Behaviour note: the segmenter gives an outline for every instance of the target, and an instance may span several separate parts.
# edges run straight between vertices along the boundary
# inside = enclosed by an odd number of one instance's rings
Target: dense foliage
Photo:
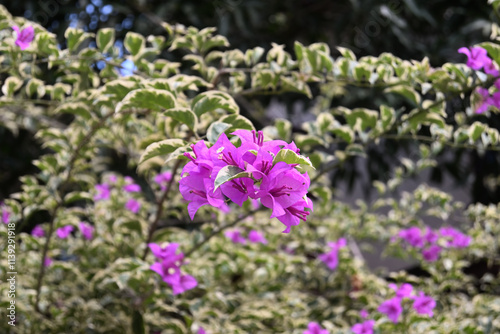
[[[499,236],[500,204],[460,203],[451,194],[423,183],[401,192],[403,182],[436,166],[438,158],[449,150],[463,150],[498,159],[500,135],[491,120],[498,116],[499,98],[497,83],[500,48],[494,24],[492,40],[472,49],[462,49],[464,64],[450,63],[432,67],[428,58],[407,61],[389,53],[358,58],[350,49],[339,47],[340,56],[333,57],[327,43],[294,44],[293,51],[274,43],[271,48],[231,49],[227,39],[212,28],[199,29],[161,22],[162,34],[145,36],[128,30],[121,49],[115,45],[116,31],[107,27],[94,34],[74,27],[65,30],[63,44],[42,26],[12,15],[0,6],[0,56],[1,68],[0,125],[12,134],[34,133],[42,154],[34,158],[35,172],[19,177],[21,190],[4,201],[0,229],[2,255],[14,248],[16,258],[15,323],[0,322],[2,332],[65,333],[203,333],[318,333],[323,328],[332,333],[368,332],[451,333],[494,333],[500,330]],[[369,151],[396,143],[407,146],[403,156],[388,155],[396,166],[372,184],[378,195],[372,202],[358,201],[354,206],[339,200],[331,173],[367,156]],[[247,97],[270,95],[303,96],[311,100],[310,119],[303,119],[300,129],[286,118],[273,119],[248,103]],[[378,272],[371,269],[362,253],[374,240],[384,245],[386,254],[412,259],[420,264],[419,271]],[[368,106],[339,106],[333,101],[356,87],[379,97]],[[10,300],[2,297],[0,315],[8,320]],[[498,171],[491,173],[489,187],[499,188]],[[0,293],[8,297],[11,283],[1,282]],[[447,108],[459,100],[459,111]],[[11,263],[0,270],[5,278]],[[177,63],[169,54],[183,55]],[[248,113],[239,113],[244,103]]]

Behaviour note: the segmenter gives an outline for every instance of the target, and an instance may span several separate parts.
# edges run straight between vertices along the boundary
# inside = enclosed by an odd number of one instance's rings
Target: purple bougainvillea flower
[[[177,251],[179,247],[179,243],[171,243],[163,248],[155,243],[149,243],[148,245],[153,255],[159,259],[165,261],[165,265],[169,265],[170,267],[174,267],[179,268],[182,264],[184,258],[184,254],[182,252],[177,255]]]
[[[424,246],[424,240],[422,236],[421,230],[417,227],[411,227],[411,228],[404,230],[400,231],[398,235],[399,237],[403,239],[407,242],[412,246],[415,247],[420,248]]]
[[[480,47],[473,47],[469,50],[468,48],[464,47],[461,48],[457,51],[467,56],[468,58],[467,62],[467,66],[475,70],[479,70],[491,60],[487,55],[487,51],[484,49]]]
[[[94,196],[94,200],[98,201],[99,200],[105,200],[109,199],[110,195],[110,189],[108,184],[104,183],[102,184],[97,184],[95,187],[97,194]]]
[[[403,310],[401,304],[401,299],[397,297],[395,297],[386,301],[385,301],[379,306],[378,311],[387,315],[387,316],[393,323],[397,323],[399,321],[399,317]]]
[[[249,178],[238,178],[225,183],[221,185],[222,193],[235,203],[241,207],[247,199],[255,194],[254,181]]]
[[[45,257],[44,260],[44,265],[45,267],[49,267],[53,262],[53,260],[49,257]]]
[[[80,222],[79,225],[80,232],[82,233],[83,237],[87,240],[91,240],[93,237],[94,228],[93,226],[89,224],[84,222]]]
[[[374,331],[373,330],[375,324],[375,320],[368,320],[362,323],[355,324],[351,329],[354,334],[373,334]]]
[[[172,178],[172,174],[170,171],[166,171],[155,176],[154,181],[159,185],[161,190],[163,191],[166,190],[166,187],[168,183]]]
[[[365,309],[362,309],[360,312],[360,316],[362,319],[366,319],[367,318],[369,314],[368,313]]]
[[[207,334],[204,328],[202,327],[200,327],[197,332],[197,334]]]
[[[10,221],[10,213],[9,209],[5,204],[1,203],[0,202],[1,218],[0,216],[1,221],[5,224],[8,224]]]
[[[440,235],[446,239],[447,241],[447,245],[448,247],[459,248],[464,248],[469,246],[472,238],[451,227],[444,227],[439,230]]]
[[[422,314],[422,315],[426,314],[430,316],[431,318],[433,315],[433,309],[434,309],[436,305],[436,301],[431,297],[430,296],[426,296],[422,291],[420,291],[418,296],[414,297],[414,300],[413,307],[418,314]]]
[[[307,221],[307,216],[311,213],[305,210],[306,208],[312,211],[313,207],[313,203],[310,199],[306,197],[306,199],[297,202],[291,206],[284,209],[285,213],[284,215],[277,217],[287,228],[282,233],[289,233],[291,229],[291,226],[295,226],[299,224],[300,220]]]
[[[123,185],[123,190],[126,192],[130,193],[135,192],[139,192],[141,191],[141,187],[137,184],[131,183],[133,184],[128,184],[124,186]]]
[[[260,190],[256,195],[264,206],[272,209],[271,218],[282,216],[286,214],[285,209],[296,204],[306,195],[309,185],[309,179],[284,162],[278,162],[270,171],[267,176],[264,175],[260,186]]]
[[[115,183],[117,182],[117,176],[114,174],[110,175],[108,178],[109,182],[114,184]]]
[[[404,283],[399,287],[395,284],[394,283],[390,283],[388,286],[396,292],[396,297],[401,298],[410,298],[413,291],[413,287],[412,285],[408,283]]]
[[[130,211],[136,214],[138,213],[141,207],[141,203],[134,199],[129,199],[125,205],[125,208]]]
[[[253,243],[258,243],[267,244],[268,242],[264,236],[259,232],[255,230],[251,230],[248,236],[249,241]]]
[[[437,260],[439,258],[442,248],[437,245],[432,245],[422,250],[422,255],[425,260],[429,262],[433,262]]]
[[[485,62],[483,69],[485,73],[496,77],[500,74],[498,70],[495,66],[495,64],[492,60],[488,58],[488,61]]]
[[[488,110],[489,107],[497,104],[497,102],[490,94],[488,89],[482,87],[478,87],[476,91],[480,96],[480,103],[476,110],[476,114],[480,114]]]
[[[325,329],[324,329],[316,322],[310,322],[308,325],[308,329],[303,332],[303,334],[329,334],[329,331]]]
[[[195,288],[198,284],[196,280],[193,276],[187,275],[180,275],[179,280],[171,284],[173,291],[173,295],[176,295],[184,292],[191,289]]]
[[[74,229],[75,228],[71,225],[66,225],[66,226],[59,228],[56,230],[56,234],[60,239],[64,239],[68,237]]]
[[[43,229],[40,225],[36,225],[31,232],[31,235],[38,238],[46,236],[45,235],[45,233]]]
[[[424,238],[427,243],[431,245],[435,244],[438,240],[439,238],[439,234],[433,231],[431,228],[427,227],[426,230],[426,232]]]
[[[332,242],[328,243],[328,244],[331,249],[328,253],[322,254],[318,257],[321,261],[325,263],[329,269],[334,270],[337,268],[338,264],[338,250],[346,245],[346,241],[344,238],[340,238],[337,242]]]
[[[20,31],[19,27],[17,26],[13,26],[12,29],[17,32],[17,37],[15,43],[15,44],[19,46],[21,50],[24,50],[29,47],[29,44],[33,41],[34,37],[34,28],[31,26],[29,26]]]
[[[246,244],[246,239],[242,236],[240,231],[238,230],[229,230],[224,233],[225,236],[230,239],[233,243]]]

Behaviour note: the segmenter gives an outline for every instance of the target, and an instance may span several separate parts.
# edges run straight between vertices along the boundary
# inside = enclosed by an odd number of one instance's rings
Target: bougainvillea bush
[[[449,150],[467,150],[499,158],[500,136],[492,121],[500,112],[500,39],[493,33],[491,41],[461,48],[464,63],[447,63],[435,68],[427,60],[404,60],[387,53],[358,59],[349,49],[339,48],[337,54],[321,43],[306,45],[297,42],[293,51],[274,43],[267,51],[259,46],[246,50],[232,49],[226,39],[209,27],[203,30],[165,23],[163,36],[144,36],[128,31],[121,48],[115,41],[114,29],[101,29],[95,35],[69,27],[63,44],[38,24],[12,16],[0,6],[0,126],[15,134],[22,130],[32,133],[43,152],[33,163],[37,172],[19,178],[20,190],[1,203],[1,333],[498,333],[500,329],[500,282],[499,278],[500,204],[459,203],[452,194],[420,181],[404,191],[400,186],[437,166],[439,158]],[[331,173],[353,159],[363,160],[368,149],[389,143],[406,143],[407,155],[394,157],[394,165],[373,186],[377,193],[370,199],[347,203],[331,183]],[[297,128],[288,119],[269,119],[266,125],[255,121],[250,101],[254,98],[287,94],[303,95],[311,99],[310,119]],[[383,245],[385,255],[400,257],[417,266],[418,270],[375,270],[364,256],[375,243]],[[336,105],[335,94],[348,94],[351,86],[380,92],[379,109]],[[450,112],[449,101],[462,103],[461,112]],[[15,278],[15,294],[12,290],[12,274]]]

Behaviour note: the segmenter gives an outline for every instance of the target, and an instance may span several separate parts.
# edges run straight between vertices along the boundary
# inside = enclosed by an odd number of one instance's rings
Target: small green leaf
[[[125,97],[116,107],[115,112],[119,112],[124,109],[131,108],[136,108],[147,109],[155,111],[162,111],[166,109],[170,109],[175,107],[175,98],[173,94],[168,91],[150,88],[145,88],[143,89],[137,89],[132,91],[128,93]]]
[[[16,91],[20,89],[23,83],[23,81],[17,77],[11,76],[5,80],[3,87],[2,85],[2,93],[8,97],[12,97]]]
[[[214,184],[214,191],[220,186],[225,183],[234,179],[238,178],[247,177],[251,177],[251,173],[245,171],[237,166],[228,165],[221,168],[216,177]]]
[[[400,85],[396,86],[385,89],[384,93],[395,93],[401,95],[405,97],[411,101],[416,105],[419,105],[421,100],[421,96],[417,93],[415,89],[411,87],[403,85]]]
[[[109,52],[113,45],[115,40],[115,30],[112,28],[103,28],[98,31],[97,34],[96,40],[97,46],[101,52],[105,53]]]
[[[67,46],[69,51],[72,52],[76,51],[77,49],[85,39],[92,37],[95,34],[88,33],[81,29],[74,28],[70,27],[71,28],[67,28],[64,35],[67,40]]]
[[[222,109],[230,113],[237,114],[239,113],[239,108],[233,98],[228,94],[223,92],[217,91],[209,91],[200,94],[193,99],[191,107],[195,114],[199,117],[203,114],[209,112],[214,111],[218,109]]]
[[[126,35],[124,41],[124,45],[127,50],[128,51],[134,56],[136,56],[142,52],[145,47],[145,38],[141,35],[137,33],[131,32],[129,31]]]
[[[241,129],[252,130],[250,131],[255,130],[255,129],[251,121],[245,117],[240,115],[235,114],[231,115],[227,115],[219,119],[220,122],[223,122],[231,125],[231,127],[225,131],[229,133],[236,130]]]
[[[145,161],[158,156],[166,155],[173,152],[177,149],[186,145],[186,142],[180,139],[168,139],[158,142],[154,143],[148,146],[142,155],[139,160],[139,164],[141,164]]]
[[[303,166],[301,165],[312,167],[310,168],[315,169],[311,162],[307,157],[300,155],[293,151],[289,149],[281,149],[276,155],[273,160],[273,167],[276,163],[280,162],[284,162],[288,164],[293,165],[297,164],[301,166]]]
[[[207,138],[211,143],[215,143],[220,135],[220,134],[224,132],[229,128],[231,127],[231,125],[223,122],[213,122],[209,127],[207,130]]]
[[[80,116],[86,120],[92,119],[92,115],[89,107],[82,102],[73,102],[71,103],[66,103],[62,105],[55,110],[56,113],[68,113]]]
[[[164,112],[164,115],[172,118],[178,121],[187,125],[191,130],[195,131],[196,126],[197,122],[197,118],[193,111],[187,108],[174,108],[168,110]]]

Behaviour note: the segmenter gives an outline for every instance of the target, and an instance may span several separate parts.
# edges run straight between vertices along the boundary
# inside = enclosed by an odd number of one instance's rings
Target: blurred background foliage
[[[446,62],[465,62],[464,57],[456,52],[458,48],[488,40],[491,33],[491,23],[497,20],[496,14],[487,3],[470,0],[419,2],[412,0],[323,1],[319,0],[269,1],[259,0],[219,0],[213,1],[187,0],[132,0],[124,1],[102,0],[43,0],[7,1],[1,1],[14,16],[23,16],[40,24],[57,35],[60,42],[64,43],[63,33],[68,26],[78,27],[94,33],[105,26],[117,29],[117,47],[128,30],[144,34],[163,34],[164,30],[158,23],[164,21],[202,28],[210,26],[217,27],[219,33],[227,37],[232,47],[244,50],[258,46],[269,49],[272,42],[285,45],[288,51],[293,51],[293,43],[297,40],[306,45],[317,42],[326,42],[333,51],[338,45],[352,49],[358,57],[389,52],[404,59],[418,59],[428,57],[431,65],[438,66]],[[488,152],[482,155],[462,149],[454,149],[439,157],[439,163],[428,177],[438,184],[445,180],[466,189],[466,201],[497,204],[500,200],[500,186],[489,181],[496,178],[500,167],[500,155],[496,152]],[[386,180],[396,158],[401,155],[411,155],[416,148],[411,143],[388,141],[368,151],[368,159],[353,159],[334,172],[333,179],[339,188],[351,190],[358,188],[368,195],[373,180]],[[258,128],[269,125],[274,117],[287,117],[293,121],[295,132],[302,132],[301,123],[308,118],[308,112],[317,102],[298,94],[286,94],[280,97],[268,96],[249,96],[238,99],[243,115],[251,119]],[[33,169],[29,162],[41,152],[29,133],[21,132],[17,137],[0,128],[0,199],[19,189],[16,181],[20,175],[29,174]],[[335,85],[315,88],[331,91],[328,102],[332,106],[377,108],[381,103],[396,104],[400,101],[389,101],[375,89]],[[458,98],[456,103],[447,103],[449,116],[466,108]],[[499,115],[492,115],[488,126],[500,128]],[[161,56],[171,58],[177,55],[180,59],[184,54],[174,52]],[[13,147],[21,148],[16,155],[11,152]]]

